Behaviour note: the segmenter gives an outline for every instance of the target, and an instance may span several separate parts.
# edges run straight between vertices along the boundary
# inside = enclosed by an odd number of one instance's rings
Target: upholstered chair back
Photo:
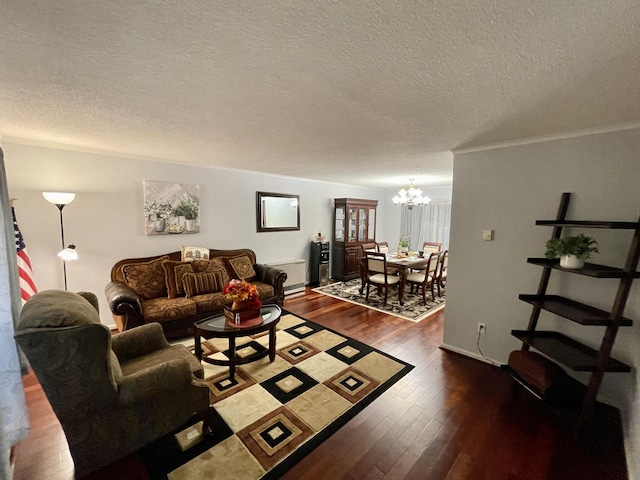
[[[77,419],[80,411],[89,415],[98,408],[103,409],[115,405],[117,401],[117,379],[122,376],[118,360],[111,348],[111,334],[108,328],[100,322],[97,310],[91,302],[91,294],[80,295],[67,291],[49,290],[38,293],[24,305],[16,331],[15,337],[26,356],[61,423],[69,419]]]
[[[113,336],[107,327],[99,322],[97,298],[91,293],[78,294],[59,290],[47,290],[32,296],[24,306],[16,329],[15,338],[26,356],[64,430],[74,462],[76,477],[81,477],[134,451],[179,427],[196,413],[205,412],[209,405],[209,390],[206,384],[198,379],[202,377],[202,364],[182,345],[169,345],[158,323],[153,322]]]

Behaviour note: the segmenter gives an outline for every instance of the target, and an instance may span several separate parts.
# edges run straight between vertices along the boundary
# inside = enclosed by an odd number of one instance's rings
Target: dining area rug
[[[371,287],[368,301],[366,297],[366,289],[360,295],[361,279],[354,279],[346,282],[337,282],[324,286],[314,288],[313,291],[382,312],[415,322],[420,321],[445,307],[445,291],[441,290],[442,296],[438,296],[436,291],[435,300],[431,300],[431,293],[427,290],[427,305],[424,304],[421,293],[411,293],[408,287],[404,291],[403,305],[399,304],[397,289],[390,289],[386,305],[383,305],[384,295],[378,295],[376,288]]]
[[[276,480],[415,367],[372,347],[298,316],[283,311],[276,333],[276,356],[273,364],[266,357],[255,362],[237,366],[234,380],[230,379],[228,367],[216,366],[204,362],[205,380],[210,390],[211,434],[203,436],[201,418],[197,416],[177,430],[142,449],[140,455],[151,479],[185,480],[194,478],[248,480]],[[238,338],[236,350],[239,357],[268,349],[268,332],[257,335]],[[204,355],[214,358],[226,357],[229,340],[213,338],[202,342]]]

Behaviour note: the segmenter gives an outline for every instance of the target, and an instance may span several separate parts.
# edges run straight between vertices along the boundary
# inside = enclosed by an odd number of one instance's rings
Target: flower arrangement
[[[400,237],[399,243],[401,247],[409,247],[410,240],[410,236],[409,235],[405,233],[406,234],[402,234]]]
[[[224,288],[222,292],[225,298],[234,302],[241,303],[242,309],[259,309],[262,305],[256,286],[249,283],[244,280],[232,279]]]
[[[157,219],[161,218],[165,219],[169,217],[173,210],[172,205],[166,201],[161,201],[155,200],[151,202],[145,202],[144,208],[146,216],[151,219],[151,216],[154,215]]]

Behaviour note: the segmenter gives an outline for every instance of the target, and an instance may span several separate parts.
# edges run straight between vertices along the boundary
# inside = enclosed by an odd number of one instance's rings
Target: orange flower
[[[260,308],[262,304],[259,298],[257,287],[245,281],[246,280],[233,279],[225,286],[222,292],[226,299],[234,301],[243,302],[243,306],[247,308]]]

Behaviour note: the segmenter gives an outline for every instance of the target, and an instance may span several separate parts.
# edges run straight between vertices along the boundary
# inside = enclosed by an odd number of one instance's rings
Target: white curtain
[[[16,246],[2,150],[0,148],[0,204],[2,211],[2,221],[0,225],[0,478],[12,478],[9,457],[10,448],[29,433],[29,422],[23,387],[20,361],[16,344],[13,337],[14,333],[14,321],[17,317],[20,309],[20,300],[16,261]]]
[[[451,199],[435,199],[425,206],[417,206],[410,210],[405,206],[402,207],[401,214],[401,234],[408,234],[410,237],[410,249],[415,250],[421,250],[424,242],[431,242],[442,243],[442,250],[448,250],[449,246],[450,223],[451,213]]]

